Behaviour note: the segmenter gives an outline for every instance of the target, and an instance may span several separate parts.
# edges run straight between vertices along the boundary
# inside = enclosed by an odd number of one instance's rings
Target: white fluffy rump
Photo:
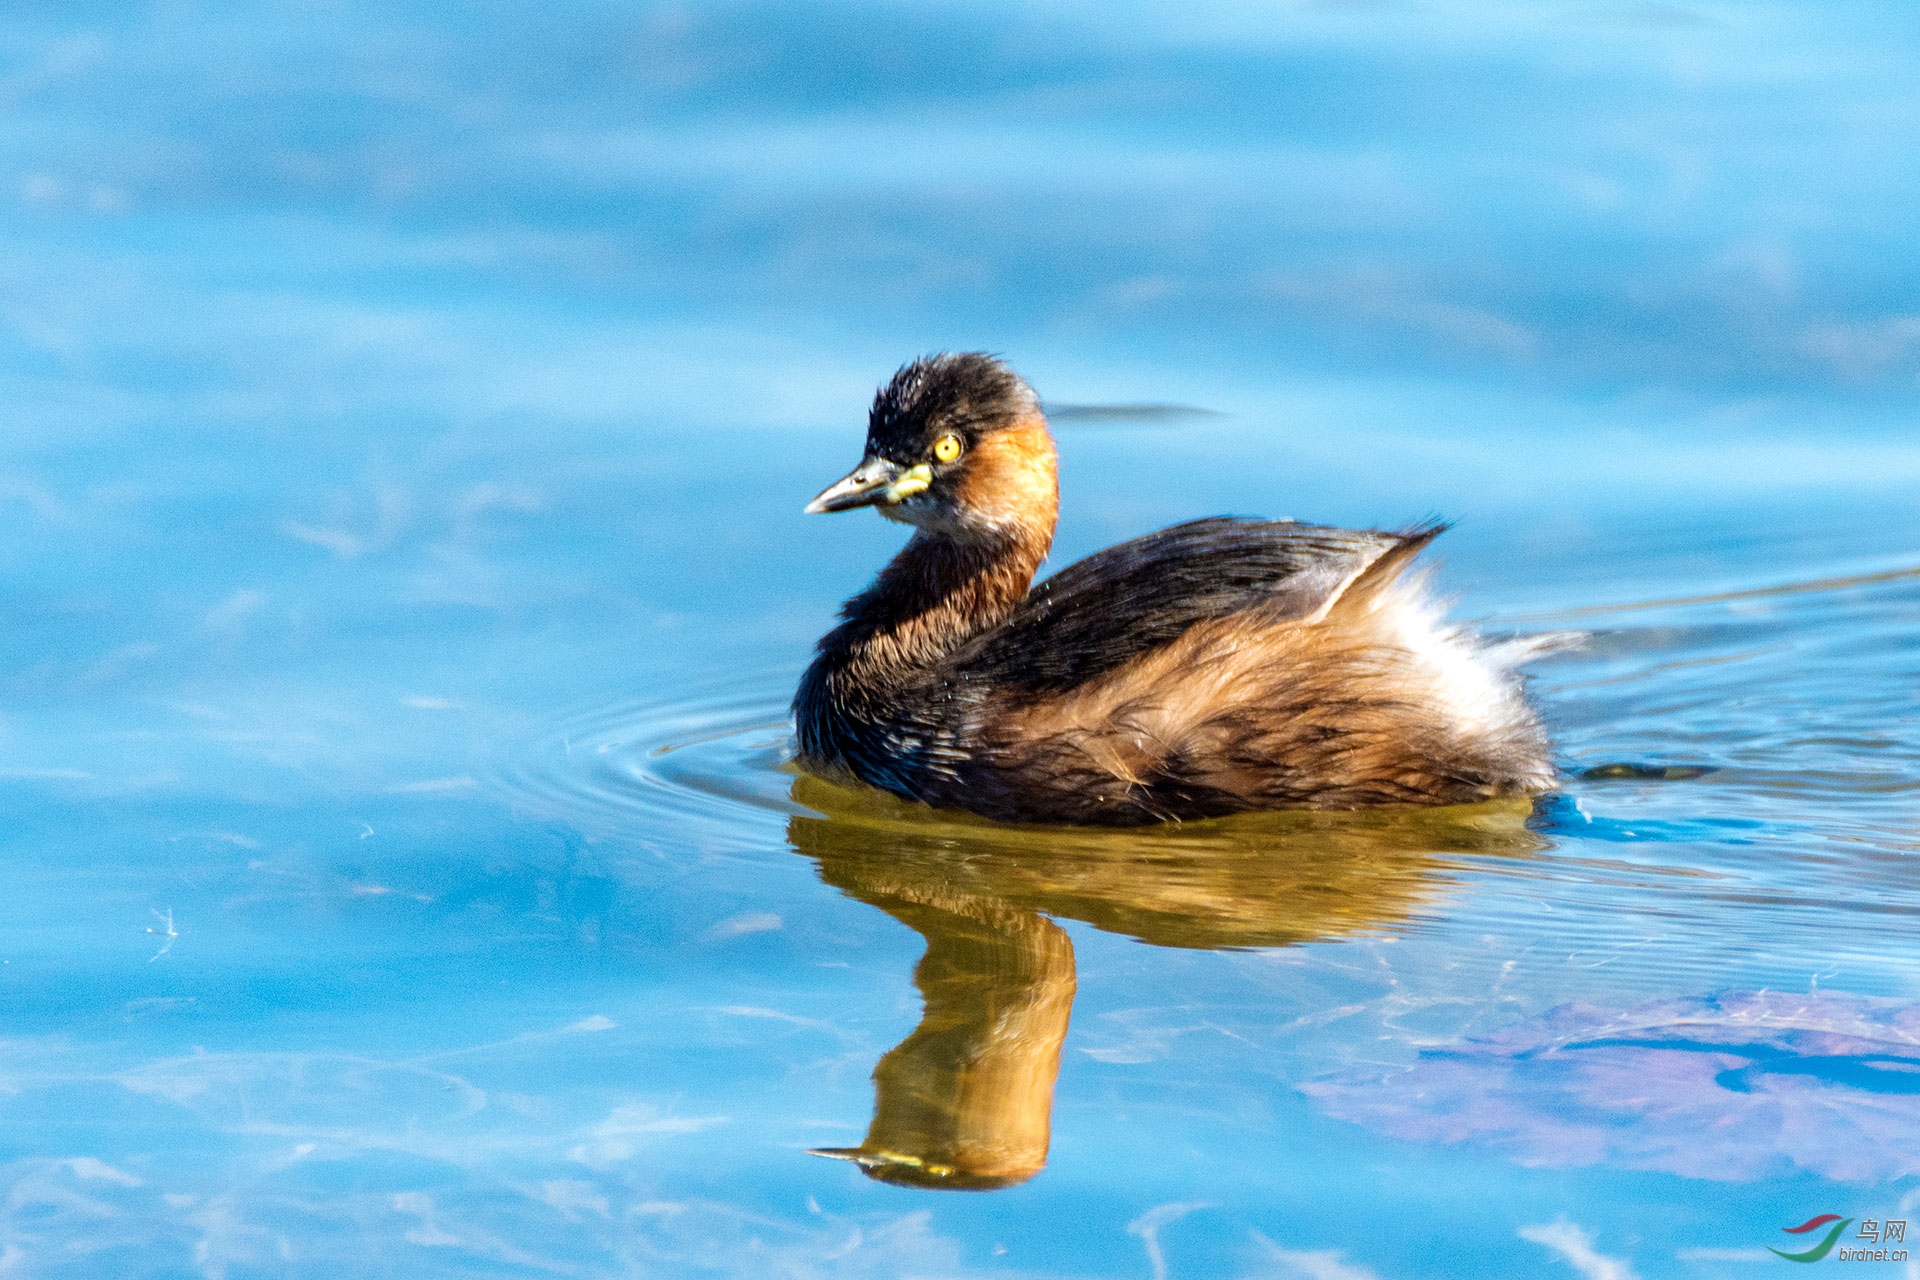
[[[1432,719],[1452,724],[1458,732],[1483,739],[1493,749],[1539,742],[1542,733],[1523,693],[1522,665],[1551,652],[1579,645],[1580,634],[1561,632],[1488,641],[1471,627],[1446,620],[1446,602],[1431,593],[1429,570],[1421,569],[1400,576],[1383,586],[1369,602],[1374,643],[1398,653],[1392,668],[1411,702],[1429,708]]]

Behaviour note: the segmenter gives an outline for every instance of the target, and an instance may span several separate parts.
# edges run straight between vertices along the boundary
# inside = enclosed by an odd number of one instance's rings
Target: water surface
[[[1914,115],[1913,19],[1884,5],[1008,6],[524,5],[21,4],[0,21],[2,193],[0,718],[2,1266],[28,1275],[1181,1276],[1743,1275],[1816,1214],[1920,1224],[1920,677]],[[1537,804],[1351,818],[1286,815],[1129,833],[1004,831],[813,783],[786,766],[786,702],[813,640],[900,540],[879,519],[800,517],[802,502],[855,459],[870,389],[906,357],[941,346],[1005,351],[1058,413],[1065,504],[1054,564],[1178,519],[1232,511],[1382,527],[1447,515],[1438,583],[1488,631],[1584,635],[1534,672],[1567,783]]]

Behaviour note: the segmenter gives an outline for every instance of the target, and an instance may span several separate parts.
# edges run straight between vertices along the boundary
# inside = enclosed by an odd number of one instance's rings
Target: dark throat
[[[931,672],[961,644],[1004,621],[1024,598],[1051,541],[1050,536],[1005,537],[962,542],[943,536],[918,532],[867,589],[849,601],[841,612],[845,621],[821,641],[820,662],[837,666],[861,685],[915,683],[914,676]]]
[[[861,752],[853,744],[881,725],[917,718],[928,711],[948,656],[981,632],[996,628],[1023,600],[1052,540],[1052,529],[1015,537],[961,541],[933,533],[916,533],[871,584],[841,610],[842,623],[827,632],[793,702],[803,757],[823,765]]]

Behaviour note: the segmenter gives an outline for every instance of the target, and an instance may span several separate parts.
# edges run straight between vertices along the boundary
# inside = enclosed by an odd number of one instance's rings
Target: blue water
[[[1920,190],[1920,18],[1897,4],[686,5],[26,3],[0,15],[0,858],[0,1270],[32,1276],[413,1276],[1732,1277],[1770,1266],[1815,1214],[1920,1224],[1920,533],[1920,261],[1910,229]],[[909,356],[944,347],[1003,351],[1056,409],[1064,488],[1055,564],[1178,519],[1229,511],[1383,527],[1446,515],[1439,584],[1489,631],[1584,633],[1533,681],[1569,781],[1531,811],[1040,838],[899,812],[798,780],[784,765],[785,703],[814,639],[900,540],[878,519],[800,517],[799,506],[856,458],[871,388]],[[1019,969],[946,987],[963,1040],[1007,1009],[1031,1011],[1012,1055],[1059,1053],[1058,1079],[1005,1112],[1051,1135],[1044,1166],[1006,1189],[963,1194],[884,1184],[807,1149],[859,1146],[875,1113],[875,1064],[921,1032],[915,968],[927,948]],[[889,1058],[912,1079],[943,1078],[939,1046]]]

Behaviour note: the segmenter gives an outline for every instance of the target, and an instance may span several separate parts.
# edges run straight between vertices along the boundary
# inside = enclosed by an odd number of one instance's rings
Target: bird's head
[[[1038,399],[1029,385],[997,358],[979,353],[928,356],[904,366],[876,396],[870,413],[865,452],[859,466],[807,504],[809,514],[873,506],[884,516],[963,543],[1051,538],[1057,510],[1057,457]]]

